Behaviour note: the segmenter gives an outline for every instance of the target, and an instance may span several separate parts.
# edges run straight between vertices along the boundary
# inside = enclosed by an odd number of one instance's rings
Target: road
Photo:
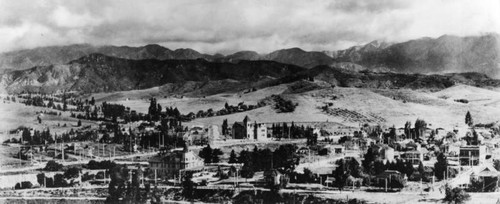
[[[91,160],[99,161],[106,160],[114,160],[119,159],[134,158],[138,156],[148,156],[157,154],[159,152],[146,152],[144,153],[139,153],[127,155],[118,156],[114,157],[99,157],[91,159],[86,158],[75,161],[67,162],[57,161],[60,163],[65,166],[71,165],[86,164]],[[31,166],[19,168],[7,169],[0,169],[0,173],[12,173],[16,172],[33,171],[40,169],[45,167],[47,162],[38,162],[38,163]]]

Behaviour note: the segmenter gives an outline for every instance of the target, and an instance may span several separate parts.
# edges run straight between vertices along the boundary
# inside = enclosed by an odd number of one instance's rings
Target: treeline
[[[276,169],[285,174],[290,174],[295,168],[299,164],[300,158],[296,153],[297,146],[289,144],[285,145],[281,145],[280,147],[273,151],[267,148],[265,149],[259,149],[256,147],[252,150],[254,151],[242,150],[237,157],[234,149],[230,154],[229,163],[242,163],[243,165],[241,172],[242,177],[247,178],[253,177],[254,173],[258,171],[263,171],[267,170]]]
[[[314,130],[315,129],[310,126],[306,126],[302,125],[301,126],[295,125],[293,121],[290,126],[285,122],[283,123],[273,123],[271,128],[272,132],[272,136],[279,139],[284,138],[290,138],[294,139],[307,138],[307,145],[315,145],[317,142],[318,135],[314,134]]]

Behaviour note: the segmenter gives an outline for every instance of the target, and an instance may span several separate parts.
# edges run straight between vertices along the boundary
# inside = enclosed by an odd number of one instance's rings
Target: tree
[[[122,166],[115,166],[110,172],[110,181],[108,189],[109,197],[108,195],[107,201],[111,203],[116,203],[121,198],[125,197],[125,185],[129,178],[128,169]]]
[[[68,169],[64,172],[64,178],[69,179],[77,178],[79,175],[81,170],[77,167],[72,167]]]
[[[77,125],[79,128],[82,124],[81,120],[78,120]]]
[[[234,149],[233,149],[230,154],[229,161],[228,163],[237,163],[237,157],[235,153]]]
[[[439,154],[437,157],[437,161],[434,166],[434,171],[436,178],[440,179],[444,179],[445,177],[448,165],[447,159],[445,155],[443,153],[439,153]]]
[[[27,181],[23,181],[23,182],[18,183],[15,185],[15,189],[28,189],[33,187],[33,184],[31,182]]]
[[[255,171],[254,173],[253,167],[248,165],[244,165],[242,168],[241,172],[241,176],[244,178],[253,178]]]
[[[54,187],[64,187],[68,186],[68,184],[64,178],[63,174],[56,174],[54,177]]]
[[[406,136],[406,138],[412,138],[411,129],[411,123],[412,122],[408,121],[405,123],[404,132]]]
[[[214,163],[218,163],[220,162],[220,158],[219,157],[224,154],[223,153],[220,149],[213,149],[212,154],[212,162]]]
[[[367,152],[364,156],[364,160],[362,161],[362,165],[366,173],[370,174],[374,173],[372,170],[373,162],[377,159],[377,155],[379,155],[374,152],[375,151],[372,147],[368,148]]]
[[[227,119],[224,119],[222,125],[222,133],[223,135],[227,135],[228,133],[228,123]]]
[[[337,166],[335,170],[333,171],[333,175],[335,179],[335,183],[336,185],[339,189],[341,191],[345,185],[347,181],[347,179],[350,175],[346,168],[346,167],[345,163],[343,159],[339,159],[341,160],[337,160],[336,164]]]
[[[417,138],[417,139],[424,136],[423,135],[423,134],[426,128],[427,128],[427,124],[424,120],[418,119],[417,119],[415,123],[415,131]]]
[[[423,163],[420,161],[418,168],[418,171],[422,179],[423,176],[424,178],[425,169]]]
[[[449,203],[453,203],[458,204],[463,203],[468,200],[470,199],[470,195],[467,193],[462,189],[458,187],[452,188],[448,186],[446,186],[445,198],[443,200]]]
[[[315,176],[312,171],[307,168],[304,168],[303,172],[304,172],[303,182],[307,183],[311,183],[314,182],[315,178]]]
[[[50,161],[48,161],[44,169],[44,170],[49,171],[60,171],[63,167],[63,165],[56,162],[57,161],[52,160]]]
[[[472,126],[473,124],[473,120],[471,115],[469,111],[467,111],[465,118],[465,124],[469,125],[467,126]]]
[[[211,147],[209,146],[211,145],[208,145],[202,149],[199,153],[199,156],[204,159],[204,163],[212,163],[212,159],[213,155],[212,151],[213,151]]]
[[[29,143],[31,140],[31,133],[28,128],[24,128],[22,134],[22,141],[27,142]]]
[[[44,173],[41,173],[37,174],[37,182],[38,182],[40,186],[45,186],[45,175]]]
[[[184,176],[182,184],[182,193],[184,197],[189,199],[192,198],[192,197],[194,193],[194,184],[192,180],[192,173],[190,172],[186,172],[186,173]]]

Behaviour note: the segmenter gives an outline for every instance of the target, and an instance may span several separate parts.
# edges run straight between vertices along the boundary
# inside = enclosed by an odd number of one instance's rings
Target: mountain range
[[[143,89],[161,86],[171,94],[188,94],[194,92],[198,95],[214,94],[216,93],[241,91],[251,88],[262,88],[276,85],[301,81],[307,81],[311,83],[320,82],[329,86],[394,89],[401,88],[436,90],[444,89],[458,83],[481,87],[485,86],[494,87],[500,86],[500,80],[491,79],[486,74],[472,73],[459,73],[440,75],[406,74],[388,72],[384,73],[372,72],[368,70],[358,71],[348,70],[340,67],[321,65],[309,69],[298,66],[272,61],[258,60],[254,61],[244,60],[235,63],[227,62],[211,62],[204,59],[188,60],[166,60],[148,59],[136,60],[113,57],[101,54],[90,54],[65,64],[59,65],[38,66],[28,69],[12,71],[1,75],[0,84],[4,86],[9,93],[17,93],[26,91],[51,93],[65,91],[74,91],[82,93],[109,92]]]
[[[319,65],[329,65],[341,63],[354,64],[373,71],[388,71],[406,73],[421,73],[425,74],[432,73],[475,72],[483,73],[496,78],[500,77],[500,36],[496,34],[487,34],[489,35],[460,37],[447,35],[436,38],[422,38],[399,43],[391,43],[374,41],[362,46],[355,46],[344,50],[330,51],[305,51],[299,48],[282,49],[264,55],[253,51],[240,51],[226,56],[219,54],[204,54],[190,48],[172,50],[155,44],[138,47],[120,46],[95,46],[88,44],[80,44],[64,46],[55,46],[8,52],[0,54],[0,70],[16,70],[56,64],[63,64],[93,53],[99,53],[109,56],[128,59],[156,59],[160,60],[173,59],[203,59],[214,62],[230,62],[235,63],[241,60],[266,60],[295,65],[307,68],[312,68]]]
[[[168,86],[170,92],[187,92],[206,89],[211,93],[240,90],[251,87],[262,87],[302,80],[318,80],[327,82],[334,86],[380,88],[442,89],[457,83],[461,83],[476,86],[498,86],[498,80],[492,79],[500,76],[499,36],[495,34],[479,36],[459,37],[446,35],[435,39],[423,38],[400,43],[390,43],[374,41],[362,46],[356,46],[345,50],[316,52],[305,51],[299,48],[282,49],[264,55],[253,51],[241,51],[226,56],[219,54],[204,54],[192,49],[179,49],[173,50],[157,45],[148,45],[139,47],[117,46],[96,46],[85,44],[45,47],[4,53],[0,55],[0,85],[12,92],[27,90],[51,92],[57,91],[104,92],[143,89],[158,86]]]

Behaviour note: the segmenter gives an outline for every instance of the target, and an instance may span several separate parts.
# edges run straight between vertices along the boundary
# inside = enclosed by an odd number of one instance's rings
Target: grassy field
[[[278,113],[270,106],[265,107],[245,112],[222,116],[196,119],[187,124],[213,124],[220,125],[225,118],[231,123],[242,120],[247,114],[251,119],[262,122],[321,121],[327,121],[337,122],[352,126],[356,126],[366,121],[356,118],[363,117],[372,119],[373,123],[379,123],[383,125],[402,127],[406,121],[414,121],[418,118],[425,119],[431,128],[443,127],[449,129],[464,123],[465,112],[470,111],[476,123],[496,122],[500,113],[500,91],[462,85],[457,85],[438,92],[404,89],[369,89],[347,88],[327,88],[296,94],[284,94],[285,97],[299,104],[294,113]],[[242,102],[249,104],[255,104],[260,100],[273,94],[280,94],[287,91],[289,85],[279,85],[244,94],[240,93],[228,93],[209,96],[202,98],[176,98],[172,97],[166,98],[159,98],[158,102],[164,107],[171,106],[176,107],[183,113],[196,112],[200,110],[206,110],[210,108],[217,110],[221,109],[226,102],[233,105]],[[106,100],[116,103],[120,103],[140,112],[146,113],[149,106],[148,98],[159,93],[157,87],[145,90],[95,94],[96,100]],[[341,110],[339,114],[326,114],[318,108],[326,103],[332,103],[331,109]],[[470,102],[466,104],[454,101],[456,99],[466,99]]]

